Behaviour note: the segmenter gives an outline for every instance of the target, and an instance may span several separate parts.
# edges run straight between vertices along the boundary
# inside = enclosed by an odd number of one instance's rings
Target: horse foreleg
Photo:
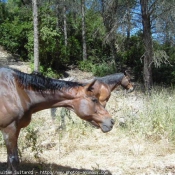
[[[18,149],[17,142],[20,130],[20,128],[17,128],[16,123],[14,122],[12,123],[8,126],[6,128],[2,129],[2,131],[5,142],[7,150],[7,168],[8,166],[7,170],[9,171],[13,171],[12,172],[13,175],[17,169],[19,164]]]

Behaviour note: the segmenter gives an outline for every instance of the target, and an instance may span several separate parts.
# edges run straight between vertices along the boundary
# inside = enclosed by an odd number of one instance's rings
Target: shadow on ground
[[[81,169],[74,168],[67,166],[63,166],[55,164],[39,163],[30,163],[25,162],[21,163],[18,172],[17,170],[17,174],[25,174],[42,175],[46,174],[49,175],[73,175],[71,174],[78,175],[112,175],[110,171],[108,170],[93,170],[81,168]],[[7,173],[6,168],[7,164],[3,162],[0,162],[0,174],[8,174],[8,171]]]

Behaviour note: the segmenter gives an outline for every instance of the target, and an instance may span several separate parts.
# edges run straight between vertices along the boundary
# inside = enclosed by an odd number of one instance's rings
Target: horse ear
[[[124,75],[129,77],[130,79],[131,77],[127,70],[124,72]]]
[[[92,92],[94,88],[93,87],[94,83],[95,85],[96,80],[93,80],[93,81],[85,86],[85,90],[88,92]]]

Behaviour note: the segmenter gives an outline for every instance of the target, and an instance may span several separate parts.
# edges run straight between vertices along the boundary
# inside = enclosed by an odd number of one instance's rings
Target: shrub
[[[82,61],[78,62],[78,67],[80,70],[92,72],[94,74],[92,75],[99,76],[104,76],[110,74],[115,73],[117,69],[116,68],[115,63],[111,62],[106,62],[102,61],[102,63],[95,63],[95,65],[92,61],[88,60],[86,61]]]

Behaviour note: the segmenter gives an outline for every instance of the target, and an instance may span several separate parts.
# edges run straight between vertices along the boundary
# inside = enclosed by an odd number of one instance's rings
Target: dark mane
[[[115,84],[121,82],[121,81],[124,76],[124,74],[122,73],[116,73],[114,74],[109,75],[102,77],[96,77],[95,79],[103,83],[110,84]]]
[[[81,86],[85,86],[83,84],[76,82],[66,81],[54,79],[43,76],[41,73],[38,73],[34,72],[30,74],[24,73],[18,70],[14,69],[12,69],[15,73],[15,77],[16,79],[22,87],[27,89],[28,88],[32,88],[34,90],[38,91],[55,90],[59,90],[63,88],[67,88],[65,89],[72,88]]]

